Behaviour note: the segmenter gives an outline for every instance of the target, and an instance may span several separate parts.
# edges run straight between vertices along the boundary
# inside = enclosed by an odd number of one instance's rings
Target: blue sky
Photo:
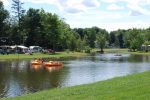
[[[111,31],[119,29],[140,28],[146,28],[150,27],[150,0],[22,0],[25,4],[24,3],[24,8],[28,9],[29,8],[35,8],[39,9],[42,8],[46,11],[48,12],[55,13],[61,18],[65,18],[65,21],[69,24],[71,28],[77,28],[81,27],[82,28],[95,26],[106,29],[109,31]],[[1,0],[3,1],[5,6],[7,9],[11,9],[11,0]]]

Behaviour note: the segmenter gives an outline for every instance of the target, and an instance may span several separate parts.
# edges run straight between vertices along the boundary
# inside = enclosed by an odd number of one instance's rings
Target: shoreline
[[[4,55],[0,55],[0,61],[9,60],[25,59],[29,59],[40,58],[44,58],[57,59],[62,58],[77,57],[81,57],[90,55],[88,53],[78,52],[69,52],[69,53],[65,51],[61,52],[56,52],[56,54],[47,54],[37,53],[33,53],[33,55],[23,54],[12,54]],[[142,55],[150,55],[150,52],[143,52],[139,51],[133,52],[128,52],[128,49],[104,49],[104,54],[107,53],[112,53],[127,54]],[[91,55],[92,53],[94,54],[100,50],[98,49],[94,49],[91,51]]]
[[[88,55],[88,54],[85,53],[73,52],[74,53],[70,52],[71,53],[63,52],[57,52],[54,54],[49,54],[35,53],[33,55],[23,54],[14,54],[4,55],[0,55],[0,61],[11,60],[29,59],[42,58],[58,59],[63,58],[78,57],[80,57]]]

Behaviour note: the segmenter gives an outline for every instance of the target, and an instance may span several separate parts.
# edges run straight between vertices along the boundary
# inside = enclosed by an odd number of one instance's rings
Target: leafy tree
[[[97,33],[96,40],[96,45],[98,45],[100,47],[101,51],[99,52],[103,53],[104,52],[103,49],[105,46],[106,42],[106,38],[105,34],[103,34],[99,33],[98,35]]]
[[[57,42],[59,43],[57,45],[61,46],[63,49],[68,49],[75,50],[73,49],[74,47],[73,48],[74,41],[74,37],[71,30],[69,25],[64,22],[64,20],[59,20],[58,29],[59,35],[58,39],[59,38]],[[72,48],[71,46],[72,44]]]
[[[77,39],[76,43],[77,41],[77,50],[78,52],[82,52],[84,49],[84,43],[80,38],[78,39]]]
[[[123,34],[119,34],[118,36],[119,40],[119,44],[120,48],[123,48],[124,47]]]
[[[9,15],[8,11],[4,9],[4,6],[2,1],[0,1],[0,45],[8,45],[9,43],[9,36],[8,32],[9,28],[9,24],[7,23]]]
[[[84,33],[85,35],[84,30],[83,28],[76,28],[72,30],[76,32],[80,35],[81,39],[85,38],[84,37]]]
[[[131,50],[132,48],[135,53],[135,51],[138,47],[138,40],[134,38],[135,39],[131,40],[130,44]]]
[[[45,17],[44,21],[41,21],[44,23],[42,23],[44,27],[45,37],[46,40],[48,45],[46,46],[53,49],[56,49],[56,47],[59,43],[58,42],[60,38],[59,25],[60,25],[59,21],[60,21],[57,15],[56,14],[46,13],[45,12]]]
[[[80,39],[80,35],[76,32],[73,30],[71,32],[72,35],[71,36],[72,40],[71,38],[70,49],[72,51],[77,50],[79,43],[78,44],[77,40]]]
[[[114,46],[116,39],[115,32],[113,31],[111,32],[110,33],[109,45],[110,45]]]
[[[40,11],[41,10],[37,9],[30,8],[27,12],[27,13],[24,18],[24,24],[23,22],[24,26],[25,30],[26,28],[25,32],[26,31],[27,40],[26,44],[28,45],[26,46],[35,45],[39,45],[41,41],[42,37],[41,39],[41,27],[42,29],[41,20]]]
[[[15,24],[11,26],[11,31],[10,36],[12,43],[10,44],[15,45],[17,45],[15,44],[20,45],[21,42],[20,35],[17,31],[18,31],[18,25],[15,25]]]
[[[6,36],[5,27],[6,29],[6,23],[7,25],[6,20],[9,16],[9,15],[8,11],[4,9],[3,3],[4,2],[0,1],[0,37],[2,37]]]
[[[119,44],[120,46],[120,42],[117,34],[116,33],[115,40],[114,46],[118,48],[120,47]]]
[[[70,46],[70,50],[72,51],[76,50],[77,46],[75,37],[73,36],[71,37]]]
[[[94,29],[90,28],[86,28],[85,30],[84,28],[84,36],[82,40],[85,39],[86,38],[85,43],[86,41],[88,45],[89,44],[90,47],[93,48],[95,47],[94,43],[95,45],[94,41],[96,40],[96,31]],[[87,40],[88,40],[88,41],[87,42]],[[84,38],[84,37],[85,37],[85,38]]]
[[[146,28],[148,29],[143,30],[144,38],[145,40],[150,41],[150,28]]]
[[[109,35],[107,31],[105,29],[101,29],[97,27],[93,27],[91,28],[86,28],[82,29],[84,28],[80,28],[76,29],[75,27],[74,31],[75,31],[79,34],[81,39],[85,42],[86,42],[86,45],[87,43],[90,48],[95,48],[96,34],[100,33],[99,32],[103,34],[105,34],[107,40],[108,38],[109,40]],[[85,39],[86,36],[86,41]]]
[[[125,43],[124,44],[125,41],[125,36],[124,36],[126,31],[124,30],[118,29],[120,30],[110,32],[110,42],[109,40],[110,44],[112,44],[114,46],[122,48],[126,45],[124,45]]]
[[[142,33],[141,30],[135,29],[132,29],[128,30],[128,31],[126,35],[126,44],[128,44],[128,47],[134,51],[137,49],[140,50],[142,43],[143,45],[144,40],[143,36],[144,38],[143,34],[140,33]]]

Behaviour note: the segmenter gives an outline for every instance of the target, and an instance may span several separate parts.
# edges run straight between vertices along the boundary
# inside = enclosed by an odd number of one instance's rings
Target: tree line
[[[98,47],[102,50],[100,51],[103,52],[103,48],[106,47],[128,48],[134,51],[139,50],[140,50],[142,44],[149,45],[150,43],[150,28],[144,29],[137,29],[135,28],[126,30],[120,29],[116,31],[114,31],[108,32],[107,30],[96,27],[86,28],[77,28],[71,29],[69,25],[65,22],[64,18],[60,18],[58,15],[50,13],[51,12],[46,12],[42,9],[37,9],[31,8],[26,11],[22,8],[23,3],[19,0],[11,0],[13,1],[12,8],[12,13],[11,13],[5,9],[3,4],[0,0],[0,45],[18,45],[22,44],[26,46],[37,45],[46,48],[48,48],[56,50],[64,50],[68,49],[72,51],[77,50],[75,51],[80,51],[84,50],[87,52],[89,52],[91,48],[95,48]]]

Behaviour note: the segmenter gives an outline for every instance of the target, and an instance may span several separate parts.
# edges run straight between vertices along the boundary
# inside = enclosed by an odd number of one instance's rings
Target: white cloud
[[[54,5],[60,9],[60,10],[65,11],[69,13],[78,13],[83,12],[87,10],[92,8],[97,7],[100,5],[100,2],[96,0],[90,0],[92,1],[88,0],[21,0],[25,2],[39,3],[43,3],[50,4]]]
[[[124,18],[124,14],[122,14],[115,12],[116,13],[112,12],[109,12],[96,10],[92,11],[94,10],[87,12],[86,13],[82,13],[77,15],[66,15],[67,17],[66,23],[67,22],[72,28],[79,27],[77,28],[81,27],[83,28],[88,27],[97,26],[101,28],[104,28],[108,30],[112,30],[113,24],[113,22],[119,21],[123,19]],[[115,28],[116,30],[119,26],[119,24],[117,28]],[[108,26],[110,27],[107,27]]]
[[[143,16],[141,17],[136,16],[134,17],[128,16],[127,17],[125,13],[111,12],[102,11],[96,10],[98,11],[92,11],[94,12],[88,11],[90,12],[83,13],[76,15],[67,15],[67,19],[66,21],[71,27],[72,28],[82,28],[95,26],[106,29],[106,30],[111,31],[121,29],[138,28],[146,28],[150,27],[150,20],[149,20],[145,18],[143,20]]]
[[[142,28],[149,27],[150,25],[150,20],[148,19],[150,15],[150,12],[148,8],[146,10],[145,4],[146,6],[150,5],[150,0],[22,0],[24,3],[29,2],[29,3],[42,4],[50,4],[50,6],[52,5],[58,8],[53,11],[56,12],[58,11],[58,15],[67,19],[65,20],[72,28],[77,27],[87,27],[98,26],[98,27],[107,29],[109,31],[116,30],[120,28],[122,29],[126,29],[134,27],[137,28]],[[7,0],[1,0],[6,3],[4,4],[7,5],[11,2],[7,2],[9,1]],[[111,10],[118,10],[114,12]],[[108,6],[107,11],[105,8]],[[136,21],[140,19],[142,21]],[[119,5],[120,3],[121,5],[121,6]],[[120,10],[121,8],[121,11],[119,11]],[[135,17],[130,17],[133,16]]]
[[[148,28],[150,25],[149,23],[146,23],[142,21],[133,21],[135,22],[131,21],[133,22],[123,22],[109,23],[99,24],[98,26],[102,28],[109,30],[107,31],[112,31],[120,29],[124,29],[137,28]]]
[[[135,27],[136,28],[142,28],[149,27],[150,25],[150,20],[145,20],[143,21],[142,22],[144,14],[147,18],[150,14],[150,13],[149,9],[144,8],[144,5],[148,5],[150,4],[150,0],[24,0],[24,2],[41,3],[49,4],[54,5],[59,8],[62,12],[61,13],[64,18],[66,18],[66,21],[72,28],[77,27],[87,27],[98,26],[98,27],[107,29],[109,31],[120,29],[126,29]],[[110,6],[106,9],[111,10],[118,10],[123,9],[123,11],[121,12],[108,12],[105,10],[103,11],[99,8],[102,2],[108,3]],[[141,21],[137,21],[137,19],[133,19],[136,18],[140,15],[142,15]],[[121,6],[117,4],[121,2],[122,4],[122,6]],[[131,16],[135,16],[135,17],[131,19],[130,18]],[[129,16],[127,13],[125,12],[129,12]],[[104,4],[104,6],[106,5],[108,4]],[[127,8],[129,9],[124,9]]]
[[[118,10],[125,9],[123,8],[125,7],[121,6],[115,4],[111,4],[110,7],[109,5],[107,9],[110,10]]]
[[[0,0],[1,1],[3,2],[4,6],[8,6],[9,4],[8,0]]]
[[[63,10],[63,6],[67,6],[65,4],[67,0],[21,0],[25,3],[26,2],[38,4],[49,4],[57,6],[60,10]]]
[[[141,12],[133,10],[131,10],[130,12],[129,10],[129,15],[132,16],[136,16],[143,15]]]
[[[82,3],[84,5],[87,7],[99,7],[100,6],[100,2],[96,0],[83,0]]]
[[[102,0],[102,2],[109,3],[114,3],[112,5],[108,7],[108,9],[112,10],[110,9],[116,10],[114,9],[119,9],[119,5],[118,7],[115,3],[121,2],[125,3],[126,7],[129,8],[129,9],[131,13],[129,14],[133,15],[137,15],[135,16],[142,14],[146,15],[150,15],[150,13],[149,9],[144,8],[143,5],[149,5],[150,7],[150,0]]]
[[[103,2],[107,3],[111,3],[124,2],[128,4],[136,5],[145,4],[150,4],[150,0],[100,0]]]
[[[150,0],[121,0],[129,4],[130,5],[145,5],[150,4]]]
[[[71,0],[69,0],[66,2],[66,6],[62,7],[65,9],[67,10],[65,11],[70,11],[71,9],[71,11],[76,13],[81,12],[82,12],[86,11],[87,7],[84,5],[83,5],[81,0],[73,0],[75,1]]]
[[[59,0],[22,0],[20,1],[26,2],[39,3],[44,3],[53,4],[57,2]]]
[[[94,23],[89,24],[89,23],[85,21],[81,21],[85,24],[80,25],[82,24],[78,21],[70,21],[72,22],[68,22],[72,28],[82,28],[91,27],[95,26],[105,29],[110,32],[111,31],[117,30],[120,29],[124,29],[139,28],[148,28],[150,25],[150,23],[146,23],[142,21],[138,21],[126,22],[114,22],[116,23],[113,22],[103,23],[99,21],[96,23],[98,25],[94,25],[96,24]]]
[[[135,11],[145,15],[150,15],[150,11],[141,7],[142,6],[136,5],[132,5],[128,4],[127,7],[131,9],[133,11]]]
[[[67,11],[70,13],[76,13],[85,12],[90,9],[98,7],[100,4],[101,3],[96,0],[89,1],[85,0],[69,0],[67,1],[65,6],[61,6],[63,7],[63,10],[64,8],[66,12]]]
[[[65,11],[72,14],[83,12],[85,11],[83,9],[79,9],[74,7],[67,7],[69,8],[65,8],[64,11]]]
[[[115,3],[119,1],[120,0],[101,0],[101,2],[110,3]]]

